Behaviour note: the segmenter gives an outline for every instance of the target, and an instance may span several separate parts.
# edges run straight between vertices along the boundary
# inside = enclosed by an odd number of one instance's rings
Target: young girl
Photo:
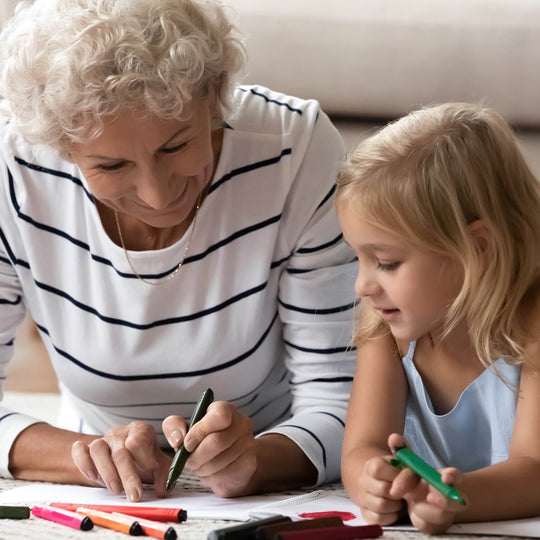
[[[526,517],[540,514],[540,254],[540,184],[528,168],[505,121],[492,110],[467,104],[446,104],[413,112],[360,144],[344,168],[338,182],[336,202],[344,235],[360,259],[355,289],[361,299],[362,315],[357,335],[358,361],[347,421],[342,463],[343,482],[351,498],[359,505],[365,520],[389,526],[407,512],[413,524],[425,533],[443,532],[455,521],[480,521]],[[466,500],[465,506],[445,497],[407,468],[401,470],[389,463],[393,450],[406,444],[423,459],[441,471],[443,481],[456,485]]]

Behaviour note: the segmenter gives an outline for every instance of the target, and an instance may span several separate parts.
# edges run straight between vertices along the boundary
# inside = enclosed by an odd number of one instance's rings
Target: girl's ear
[[[490,228],[485,221],[479,219],[474,221],[468,225],[469,230],[473,240],[477,253],[482,264],[482,269],[484,272],[487,268],[489,261],[492,257],[493,244],[492,233]]]

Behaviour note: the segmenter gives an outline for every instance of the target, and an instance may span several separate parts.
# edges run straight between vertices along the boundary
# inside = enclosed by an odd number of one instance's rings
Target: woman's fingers
[[[179,448],[183,441],[187,431],[187,425],[184,419],[176,415],[171,415],[164,419],[162,426],[163,432],[168,442],[175,451]]]
[[[80,441],[76,441],[72,446],[71,454],[73,461],[83,476],[92,482],[95,482],[103,486],[104,485],[103,481],[100,477],[90,455],[88,445]]]
[[[72,453],[74,463],[85,477],[104,486],[114,494],[119,494],[124,490],[130,502],[139,502],[142,497],[142,482],[153,482],[158,496],[165,496],[165,483],[169,460],[160,450],[155,431],[150,425],[143,422],[133,422],[126,426],[121,426],[111,429],[100,438],[96,439],[87,445],[79,441],[73,444]]]
[[[103,438],[100,438],[93,441],[88,445],[89,453],[98,473],[108,490],[115,494],[121,494],[123,487],[115,464],[113,461],[111,453],[110,443]]]

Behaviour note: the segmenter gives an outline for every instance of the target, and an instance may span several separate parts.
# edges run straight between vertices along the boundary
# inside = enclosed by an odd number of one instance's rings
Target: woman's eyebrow
[[[189,130],[191,126],[184,126],[178,130],[161,145],[157,149],[156,151],[159,151],[169,144],[173,140],[179,135]],[[116,161],[125,161],[126,158],[120,157],[116,157],[101,155],[91,154],[89,155],[85,155],[86,158],[99,159],[103,160]]]
[[[187,125],[185,126],[184,126],[178,130],[157,149],[158,151],[164,147],[177,137],[178,135],[182,134],[190,129],[193,126]]]

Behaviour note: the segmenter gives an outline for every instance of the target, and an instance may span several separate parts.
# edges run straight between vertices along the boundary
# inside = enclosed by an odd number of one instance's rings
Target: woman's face
[[[102,134],[96,139],[86,143],[72,145],[71,155],[85,177],[92,193],[99,201],[108,207],[138,220],[152,227],[161,228],[172,227],[187,221],[201,193],[211,180],[216,160],[212,139],[211,124],[213,109],[206,100],[200,100],[188,110],[192,113],[188,120],[166,120],[128,110],[106,120]]]

